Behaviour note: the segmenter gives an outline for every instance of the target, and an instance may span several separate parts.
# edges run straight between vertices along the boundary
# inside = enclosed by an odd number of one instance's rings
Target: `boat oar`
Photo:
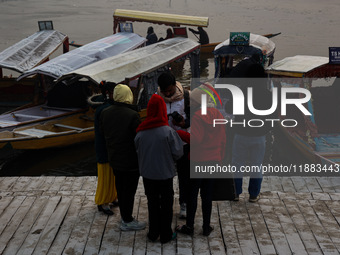
[[[263,35],[264,37],[271,38],[281,34],[281,32],[277,33],[274,34],[272,32],[271,34],[267,34]]]
[[[189,31],[192,32],[193,35],[199,40],[200,40],[198,36],[190,30],[190,29],[189,27]]]
[[[76,44],[75,41],[70,41],[72,42],[68,44],[71,46],[76,47],[80,47],[83,45],[79,44]]]
[[[199,41],[199,37],[195,34],[193,32],[193,34]]]

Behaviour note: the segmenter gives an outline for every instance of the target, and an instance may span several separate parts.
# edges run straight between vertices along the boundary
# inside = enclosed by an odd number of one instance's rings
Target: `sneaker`
[[[214,229],[212,226],[209,226],[209,227],[205,229],[203,227],[203,235],[205,236],[209,236],[210,234]]]
[[[255,203],[256,202],[260,199],[260,195],[259,195],[255,197],[250,196],[249,198],[249,202]]]
[[[182,203],[181,205],[180,203],[180,210],[179,215],[180,219],[185,219],[186,217],[186,203]]]
[[[239,201],[239,194],[235,194],[235,197],[233,201]]]
[[[131,220],[133,221],[127,223],[122,220],[121,223],[120,228],[122,231],[126,231],[141,230],[145,228],[146,226],[146,222],[140,222],[135,219]]]
[[[194,232],[194,228],[192,227],[190,227],[186,225],[181,225],[183,226],[177,226],[176,228],[176,232],[182,233],[183,234],[190,235],[192,236]]]

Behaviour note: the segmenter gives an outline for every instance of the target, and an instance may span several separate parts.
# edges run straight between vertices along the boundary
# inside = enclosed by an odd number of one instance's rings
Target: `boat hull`
[[[329,166],[329,165],[340,164],[340,152],[338,153],[328,153],[318,152],[313,149],[313,148],[300,138],[298,136],[294,135],[287,130],[286,128],[282,127],[281,126],[281,130],[284,135],[292,145],[295,148],[301,153],[310,164],[319,164]]]
[[[31,150],[46,149],[51,148],[64,147],[84,142],[94,141],[94,129],[90,129],[80,133],[74,132],[59,134],[52,136],[44,137],[40,138],[34,137],[26,137],[15,139],[4,140],[0,142],[0,149],[5,147],[9,147],[13,149],[20,150]]]
[[[85,113],[79,113],[69,116],[52,120],[42,123],[21,127],[8,132],[8,130],[0,132],[0,149],[7,148],[11,148],[17,150],[33,150],[53,148],[61,147],[65,147],[81,143],[94,141],[95,136],[94,127],[94,112],[91,110]],[[139,112],[140,117],[142,121],[146,118],[146,109],[144,109]]]
[[[69,116],[61,118],[57,118],[49,121],[17,128],[10,131],[7,130],[0,132],[0,149],[4,147],[23,150],[44,149],[49,148],[69,146],[75,144],[94,140],[94,112],[90,110],[85,113],[79,113]]]
[[[201,45],[200,50],[201,53],[207,53],[212,54],[212,53],[217,45],[221,43],[222,42],[215,42],[217,43],[213,43],[205,44]]]

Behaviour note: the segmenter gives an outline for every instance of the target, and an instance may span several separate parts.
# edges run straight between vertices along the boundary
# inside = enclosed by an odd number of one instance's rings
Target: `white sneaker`
[[[180,211],[179,216],[181,219],[185,219],[186,217],[186,203],[182,203],[181,205],[180,203]]]
[[[134,218],[131,222],[125,223],[122,219],[121,222],[120,229],[123,231],[140,230],[144,229],[146,226],[146,222],[140,222],[135,219]]]

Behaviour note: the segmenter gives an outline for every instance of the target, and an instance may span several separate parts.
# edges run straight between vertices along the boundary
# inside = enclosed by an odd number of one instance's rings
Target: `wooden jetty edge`
[[[147,230],[123,232],[119,230],[120,217],[118,208],[114,208],[114,216],[107,216],[97,211],[94,199],[96,184],[96,177],[40,177],[0,177],[0,254],[73,254],[170,254],[299,254],[340,254],[340,177],[264,177],[262,195],[258,203],[249,203],[247,194],[242,195],[239,202],[226,201],[213,203],[212,224],[215,228],[209,237],[204,237],[201,232],[202,220],[200,205],[196,217],[194,237],[178,234],[177,240],[162,245],[158,242],[149,242],[146,236]],[[140,220],[147,221],[147,200],[144,194],[142,182],[140,182],[135,201],[134,215]],[[178,191],[176,185],[173,225],[184,224],[184,220],[178,219]],[[245,186],[249,182],[245,178]]]

